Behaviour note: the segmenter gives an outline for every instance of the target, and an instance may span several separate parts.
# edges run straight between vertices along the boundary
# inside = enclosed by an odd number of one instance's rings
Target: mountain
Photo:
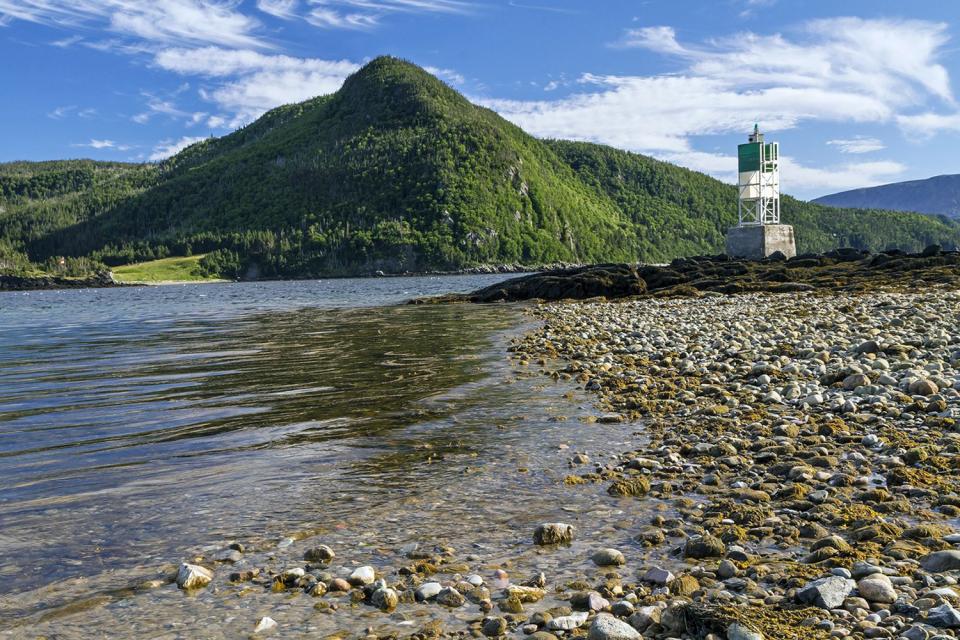
[[[16,268],[28,263],[56,266],[64,255],[67,269],[83,270],[93,261],[113,265],[174,255],[207,254],[200,263],[208,272],[231,276],[257,273],[264,276],[337,275],[461,268],[488,263],[540,264],[553,262],[654,261],[721,251],[726,228],[736,220],[736,189],[697,172],[605,146],[534,138],[488,109],[475,106],[451,88],[413,64],[381,56],[351,76],[337,93],[274,109],[250,125],[228,135],[198,142],[158,165],[76,161],[0,164],[0,267]],[[796,226],[800,252],[825,250],[841,244],[874,249],[896,246],[914,250],[934,242],[949,246],[960,244],[960,225],[920,215],[861,210],[837,210],[788,198],[782,201],[783,218]]]
[[[960,174],[943,175],[921,180],[914,180],[846,191],[825,196],[814,200],[813,202],[835,207],[855,207],[878,208],[900,211],[909,211],[947,216],[960,219]]]

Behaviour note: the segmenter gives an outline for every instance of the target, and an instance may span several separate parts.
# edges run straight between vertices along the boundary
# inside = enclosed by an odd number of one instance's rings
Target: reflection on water
[[[477,288],[492,278],[376,280],[366,290],[354,281],[205,286],[77,292],[45,292],[27,297],[0,296],[0,630],[25,628],[64,637],[87,637],[91,625],[115,637],[233,637],[250,632],[252,609],[273,612],[274,593],[249,594],[241,601],[212,589],[189,599],[173,586],[135,595],[123,587],[158,575],[158,568],[241,539],[251,562],[265,562],[283,552],[296,562],[303,549],[276,547],[282,538],[318,535],[335,546],[343,562],[395,563],[397,550],[411,543],[442,540],[491,558],[521,543],[525,550],[532,526],[539,520],[588,518],[592,527],[609,526],[597,515],[612,509],[588,492],[571,493],[560,481],[567,472],[563,446],[578,429],[573,417],[584,411],[559,399],[560,387],[544,393],[539,379],[517,380],[504,360],[505,332],[515,331],[522,320],[519,310],[505,306],[383,306],[416,295]],[[284,625],[293,637],[341,622],[340,618],[313,620],[312,604],[305,602],[294,620]],[[581,447],[610,446],[629,435],[629,426],[576,435]],[[364,625],[363,616],[346,624]]]
[[[193,317],[150,327],[91,325],[62,338],[5,345],[0,383],[0,520],[4,521],[0,554],[7,559],[0,570],[0,594],[23,590],[51,580],[140,563],[144,557],[177,558],[183,545],[196,543],[196,517],[209,518],[217,534],[236,536],[286,514],[291,505],[277,503],[268,488],[280,484],[279,495],[288,494],[290,485],[320,481],[329,476],[363,476],[364,491],[404,481],[408,462],[390,435],[414,423],[441,419],[450,408],[419,406],[416,401],[478,378],[481,349],[491,332],[507,326],[510,313],[459,306],[304,309],[231,318]],[[350,467],[368,455],[363,449],[391,449],[389,463]],[[185,508],[190,514],[185,520],[177,514]]]

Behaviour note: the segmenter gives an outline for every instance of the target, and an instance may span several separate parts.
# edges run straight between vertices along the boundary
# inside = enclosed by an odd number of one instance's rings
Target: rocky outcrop
[[[708,293],[732,294],[754,292],[784,293],[817,290],[853,292],[880,289],[913,288],[917,286],[944,284],[960,284],[960,252],[943,250],[936,245],[916,254],[907,254],[896,250],[875,254],[853,249],[840,249],[821,255],[805,254],[787,260],[781,255],[758,261],[731,258],[724,255],[676,259],[668,265],[649,265],[605,264],[540,272],[492,285],[469,294],[449,296],[416,302],[468,301],[482,303],[503,301],[581,299],[599,297],[610,299],[640,296],[696,296]]]
[[[18,291],[75,288],[97,288],[121,286],[127,286],[116,282],[110,273],[105,271],[85,278],[71,278],[55,276],[37,276],[33,277],[27,276],[5,275],[0,274],[0,291]]]

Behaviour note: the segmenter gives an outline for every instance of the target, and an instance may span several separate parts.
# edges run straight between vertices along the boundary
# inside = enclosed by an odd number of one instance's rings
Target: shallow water
[[[586,398],[563,399],[568,388],[535,375],[517,375],[506,361],[507,340],[528,322],[515,306],[411,306],[395,304],[414,296],[479,288],[498,277],[459,277],[236,284],[0,294],[0,630],[83,637],[92,627],[118,637],[230,637],[251,632],[257,614],[274,616],[288,634],[361,629],[373,623],[409,626],[408,614],[383,615],[366,609],[329,615],[313,611],[311,600],[257,591],[242,598],[219,583],[191,597],[169,585],[142,593],[125,589],[198,553],[212,554],[234,539],[248,546],[242,566],[295,563],[308,545],[323,542],[335,546],[339,571],[366,561],[385,571],[398,568],[408,545],[451,544],[474,557],[475,571],[509,559],[526,567],[556,566],[588,553],[578,545],[543,559],[528,544],[532,528],[541,521],[564,519],[592,532],[607,530],[611,543],[629,544],[629,503],[563,487],[569,444],[579,450],[619,450],[632,438],[630,425],[585,426],[576,419],[590,412]]]

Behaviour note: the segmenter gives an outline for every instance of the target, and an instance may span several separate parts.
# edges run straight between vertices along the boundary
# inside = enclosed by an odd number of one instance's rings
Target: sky
[[[842,190],[960,172],[960,106],[954,84],[960,76],[960,3],[953,0],[713,0],[4,0],[0,2],[0,161],[89,157],[100,160],[159,161],[203,137],[225,135],[271,108],[335,91],[349,74],[377,55],[391,54],[423,66],[475,102],[490,107],[536,136],[592,141],[646,154],[735,182],[736,148],[756,123],[781,146],[782,191],[806,199]]]

